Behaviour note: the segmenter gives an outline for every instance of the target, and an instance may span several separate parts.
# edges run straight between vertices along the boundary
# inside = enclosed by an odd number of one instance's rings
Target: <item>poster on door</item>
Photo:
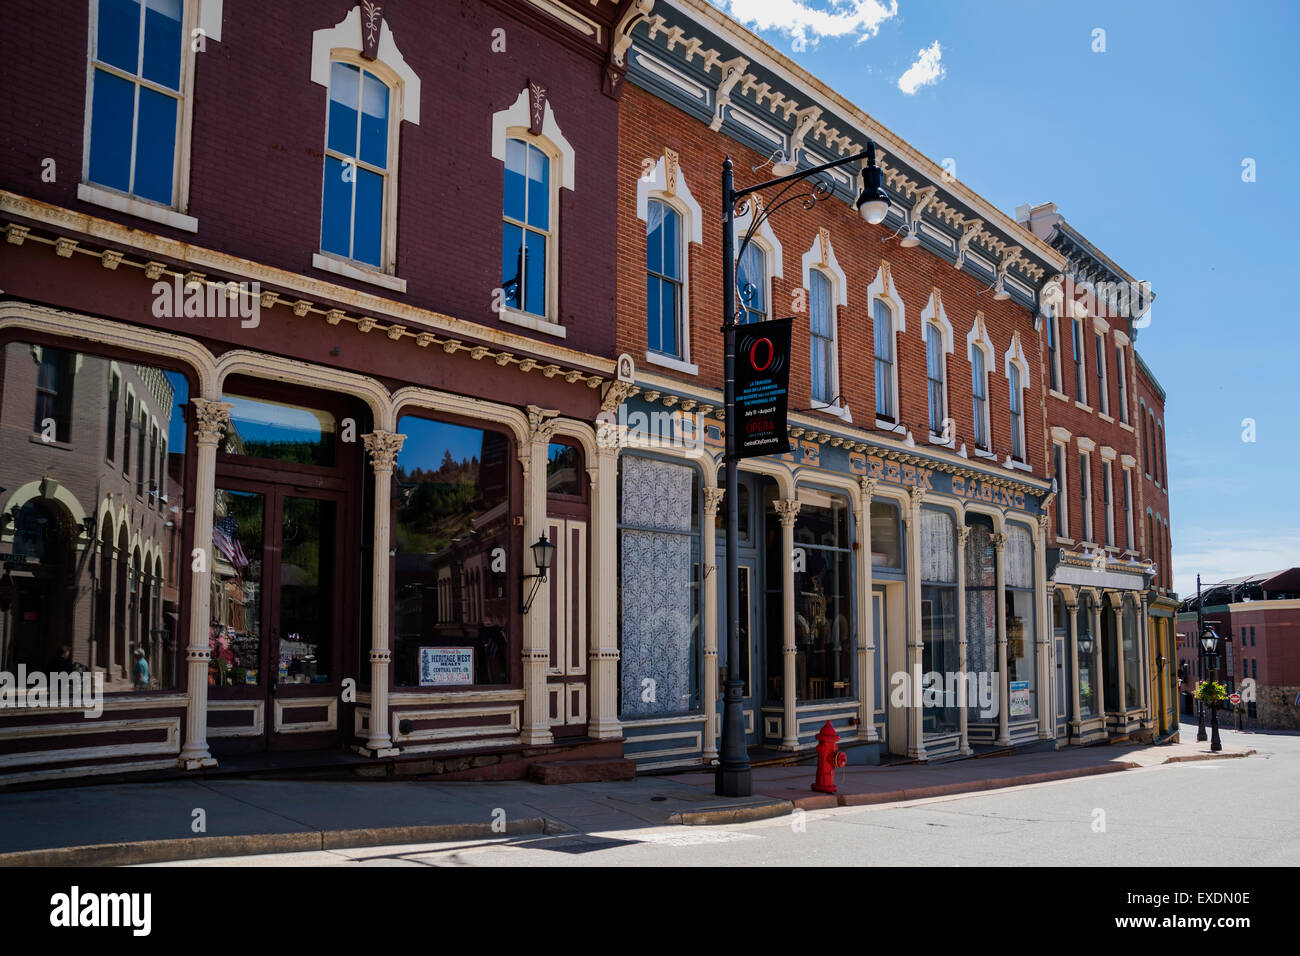
[[[1030,700],[1029,681],[1011,681],[1010,684],[1009,717],[1032,716],[1032,705]]]
[[[473,663],[474,649],[469,647],[421,647],[419,662],[420,685],[425,686],[443,686],[470,685],[474,684],[473,671]]]

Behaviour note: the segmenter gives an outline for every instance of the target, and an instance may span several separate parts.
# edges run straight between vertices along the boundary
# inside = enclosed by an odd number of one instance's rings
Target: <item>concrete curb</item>
[[[827,806],[826,800],[835,799],[837,806],[847,807],[925,799],[935,797],[1000,789],[1123,771],[1140,768],[1140,764],[1129,762],[1042,772],[1009,777],[967,781],[876,793],[854,794],[843,793],[832,799],[820,794],[795,800],[795,805],[805,809],[821,809]]]
[[[775,800],[768,803],[736,807],[725,807],[705,808],[698,810],[673,812],[667,819],[666,823],[690,826],[719,825],[747,822],[789,815],[793,811],[795,804],[788,800]]]
[[[548,820],[539,817],[508,822],[504,832],[494,831],[492,823],[421,825],[249,835],[182,838],[41,849],[0,853],[0,867],[49,866],[120,866],[233,856],[239,856],[449,841],[547,832]]]
[[[1244,752],[1226,753],[1205,753],[1170,757],[1163,761],[1164,764],[1208,760],[1240,758],[1255,755],[1258,751],[1251,749]]]

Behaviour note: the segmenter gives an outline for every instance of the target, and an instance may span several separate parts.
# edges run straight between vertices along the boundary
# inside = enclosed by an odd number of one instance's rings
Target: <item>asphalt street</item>
[[[506,837],[496,839],[198,860],[176,865],[203,866],[730,866],[798,865],[937,866],[1031,866],[1035,865],[1174,866],[1204,864],[1206,827],[1213,827],[1216,846],[1228,849],[1226,865],[1300,865],[1300,736],[1223,732],[1224,744],[1253,747],[1258,754],[1238,759],[1181,763],[974,794],[901,803],[811,811],[751,823],[703,827],[674,826]],[[1195,725],[1183,725],[1184,739],[1194,739]]]

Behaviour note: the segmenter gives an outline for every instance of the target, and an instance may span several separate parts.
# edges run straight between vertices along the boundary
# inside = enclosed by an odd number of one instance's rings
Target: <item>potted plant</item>
[[[1203,681],[1198,685],[1195,695],[1196,699],[1212,709],[1216,708],[1226,701],[1228,697],[1227,689],[1221,682],[1213,681]]]

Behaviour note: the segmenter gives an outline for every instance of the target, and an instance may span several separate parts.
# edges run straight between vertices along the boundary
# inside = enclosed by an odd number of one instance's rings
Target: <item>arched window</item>
[[[985,356],[982,348],[974,347],[971,352],[974,426],[975,443],[978,449],[990,450],[991,442],[988,418],[987,369]]]
[[[834,374],[835,355],[834,325],[832,311],[834,307],[832,285],[829,279],[820,271],[815,270],[810,273],[810,331],[811,353],[811,394],[814,401],[829,404],[835,396]]]
[[[1012,440],[1012,459],[1023,462],[1025,458],[1024,443],[1024,425],[1020,373],[1018,367],[1012,365],[1009,370],[1010,388],[1010,413]]]
[[[942,344],[942,330],[934,323],[926,323],[926,347],[929,423],[930,432],[934,435],[944,435],[944,422],[946,415],[945,388],[945,365]]]
[[[335,60],[330,68],[321,235],[321,252],[385,271],[393,260],[386,222],[393,192],[390,180],[395,136],[391,128],[390,87],[377,73],[350,62]]]
[[[877,417],[891,421],[897,421],[897,412],[894,404],[895,390],[894,373],[895,337],[892,311],[884,301],[875,299],[873,305],[876,411]]]
[[[548,306],[553,290],[549,288],[549,259],[553,245],[552,214],[553,196],[550,158],[538,146],[518,138],[510,138],[506,144],[502,258],[502,284],[505,306],[544,318],[549,314]]]
[[[682,357],[682,331],[683,285],[681,216],[670,206],[661,200],[649,200],[647,209],[647,346],[649,350],[676,358]]]
[[[763,250],[757,244],[750,242],[736,264],[736,281],[738,293],[738,304],[743,311],[742,320],[747,323],[762,321],[768,319],[767,300],[767,280],[766,257]]]

